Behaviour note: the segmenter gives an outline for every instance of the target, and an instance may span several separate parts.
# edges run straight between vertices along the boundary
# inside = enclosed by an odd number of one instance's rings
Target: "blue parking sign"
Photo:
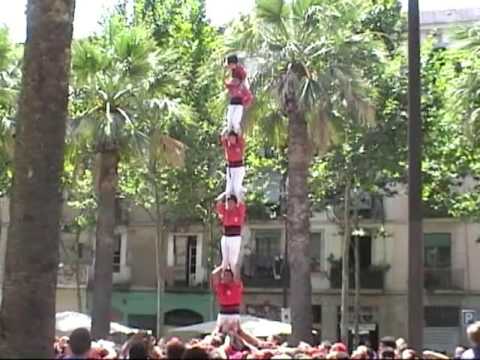
[[[467,326],[475,322],[477,318],[477,312],[474,310],[462,310],[462,320],[463,326]]]

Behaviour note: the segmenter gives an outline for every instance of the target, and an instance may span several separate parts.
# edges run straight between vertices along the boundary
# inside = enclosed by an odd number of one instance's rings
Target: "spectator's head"
[[[186,350],[183,354],[183,359],[191,359],[208,360],[209,356],[206,350],[199,346],[195,346]]]
[[[238,201],[237,197],[235,195],[231,194],[227,197],[228,207],[231,208],[232,208],[237,205]]]
[[[229,143],[234,144],[236,144],[238,141],[238,134],[233,131],[230,131],[228,134],[228,139]]]
[[[227,66],[231,69],[235,69],[238,64],[239,60],[238,61],[238,56],[235,54],[234,54],[227,57]]]
[[[267,338],[267,342],[275,346],[281,345],[283,341],[282,340],[281,336],[277,335],[272,335]]]
[[[466,347],[460,345],[456,347],[454,355],[454,359],[461,359],[461,358],[463,354],[466,350]]]
[[[233,271],[230,269],[226,269],[222,271],[222,273],[221,282],[227,284],[232,283],[234,278]]]
[[[396,341],[396,348],[400,353],[404,350],[408,348],[408,345],[406,341],[402,338],[398,338]]]
[[[379,358],[382,359],[392,359],[392,360],[396,359],[395,349],[391,347],[384,347],[380,350],[379,354]],[[395,341],[394,342],[395,344]]]
[[[78,328],[71,333],[69,340],[69,344],[72,355],[77,356],[83,356],[89,352],[91,348],[91,338],[89,330],[85,328]]]
[[[333,352],[348,353],[348,349],[347,349],[346,345],[340,342],[337,343],[335,343],[331,348],[332,353]]]
[[[148,358],[148,354],[146,346],[146,345],[143,341],[141,342],[136,342],[132,344],[129,350],[129,359],[137,360],[146,359]]]
[[[390,336],[386,336],[386,337],[381,338],[380,342],[379,349],[380,350],[384,348],[390,348],[394,350],[396,349],[396,342],[395,338]]]
[[[475,347],[476,346],[480,346],[480,321],[478,321],[468,326],[467,330],[467,334],[469,339]]]
[[[405,360],[413,360],[418,359],[418,357],[415,351],[416,350],[410,349],[404,349],[401,353],[401,358]]]
[[[326,352],[327,353],[331,350],[332,346],[331,342],[329,341],[322,341],[322,342],[319,347],[320,350],[321,348],[321,350]]]
[[[347,352],[342,352],[332,351],[327,355],[326,359],[333,359],[338,360],[349,359],[349,356]]]
[[[182,359],[185,352],[185,345],[177,338],[173,338],[167,343],[166,347],[167,359]]]

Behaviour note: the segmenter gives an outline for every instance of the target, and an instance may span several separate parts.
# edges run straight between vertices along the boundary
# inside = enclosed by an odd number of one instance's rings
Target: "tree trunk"
[[[295,345],[300,341],[312,342],[312,298],[310,257],[308,252],[310,237],[310,211],[307,182],[309,163],[309,151],[307,143],[307,125],[304,114],[294,107],[289,113],[288,139],[288,220],[287,224],[288,238],[288,252],[291,278],[290,287],[290,294],[295,294],[290,299],[292,323],[292,341]]]
[[[92,337],[95,339],[104,339],[109,335],[110,329],[111,302],[113,283],[113,262],[116,218],[115,213],[116,206],[115,205],[118,176],[117,171],[119,159],[118,153],[115,149],[109,150],[105,149],[99,154],[98,179],[98,194],[99,198],[97,223],[96,232],[96,244],[94,266],[93,299],[92,320]]]
[[[160,204],[160,196],[158,188],[155,184],[155,189],[156,217],[156,241],[155,246],[156,268],[157,290],[157,316],[156,321],[157,333],[157,337],[160,337],[161,332],[163,325],[163,312],[162,305],[161,301],[164,296],[164,287],[165,282],[164,279],[165,267],[164,265],[166,256],[162,253],[164,248],[164,219]]]
[[[344,227],[343,252],[342,261],[342,278],[341,301],[341,339],[348,347],[349,321],[349,255],[351,231],[350,226],[350,192],[351,186],[350,179],[348,179],[345,188],[344,211],[344,221],[343,219]]]
[[[11,215],[7,251],[0,330],[0,355],[7,358],[53,358],[52,342],[55,332],[55,301],[59,252],[60,220],[62,207],[60,182],[63,166],[65,131],[68,107],[68,93],[74,11],[75,0],[29,0],[27,10],[27,40],[25,46],[22,85],[17,116],[15,153],[14,157],[15,173],[10,211]]]
[[[354,325],[355,333],[354,342],[355,346],[358,346],[360,341],[359,329],[360,311],[360,254],[360,238],[357,233],[354,238],[355,254],[355,284],[354,307]],[[359,231],[358,206],[358,193],[356,193],[354,209],[354,227],[357,232]]]
[[[75,267],[76,292],[78,309],[79,313],[83,311],[83,309],[81,291],[81,283],[80,272],[81,268],[80,259],[80,255],[79,251],[80,241],[81,232],[79,230],[75,235],[75,246],[76,248]]]

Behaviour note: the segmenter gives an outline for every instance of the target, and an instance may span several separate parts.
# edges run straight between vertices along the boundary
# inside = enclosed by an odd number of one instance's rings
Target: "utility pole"
[[[409,72],[409,87],[408,96],[409,100],[408,151],[409,155],[408,178],[408,257],[409,261],[408,268],[408,344],[419,352],[423,349],[424,310],[423,301],[424,287],[423,254],[422,205],[422,173],[421,169],[422,157],[422,134],[421,101],[420,58],[420,33],[419,0],[409,0],[408,15],[408,50]]]

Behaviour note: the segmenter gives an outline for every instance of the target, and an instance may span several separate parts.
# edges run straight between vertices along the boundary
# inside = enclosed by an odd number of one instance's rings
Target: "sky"
[[[104,13],[115,4],[119,0],[76,0],[77,5],[75,18],[74,31],[74,36],[79,38],[90,34],[100,29],[98,23]],[[0,25],[5,25],[9,28],[11,38],[16,42],[23,42],[25,38],[25,12],[26,0],[0,0]],[[255,0],[206,0],[207,6],[207,14],[214,25],[223,25],[236,17],[241,13],[245,13],[252,10]],[[465,8],[469,8],[480,7],[480,0],[419,0],[421,11],[430,10]],[[405,7],[409,0],[401,0]]]

